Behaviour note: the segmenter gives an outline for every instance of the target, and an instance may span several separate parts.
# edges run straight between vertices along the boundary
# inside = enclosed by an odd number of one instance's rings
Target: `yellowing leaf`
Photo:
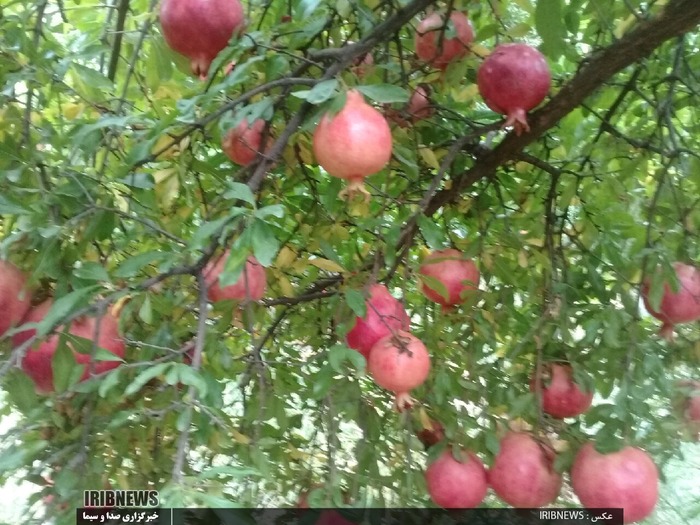
[[[518,262],[519,266],[523,268],[527,268],[528,264],[527,255],[525,251],[521,249],[518,253]]]
[[[277,277],[277,282],[283,295],[287,297],[294,297],[294,288],[288,278],[283,274],[279,274]]]
[[[127,302],[131,300],[131,295],[127,295],[122,297],[115,302],[110,309],[110,313],[115,317],[119,317],[120,313]]]
[[[158,170],[153,174],[156,184],[156,194],[161,205],[166,208],[169,208],[172,204],[174,200],[179,194],[180,184],[176,169],[172,168],[166,168],[168,169]]]
[[[529,172],[531,169],[531,165],[528,163],[524,161],[520,161],[515,164],[515,169],[516,173],[520,174],[524,174]]]
[[[471,44],[470,48],[473,54],[479,57],[484,58],[490,55],[490,49],[480,44]]]
[[[306,461],[310,456],[309,454],[304,452],[293,446],[290,446],[288,450],[289,452],[289,456],[294,460],[302,461]]]
[[[478,86],[475,84],[470,84],[461,88],[457,87],[452,89],[451,93],[456,102],[464,103],[469,101],[475,98],[478,94]]]
[[[436,170],[440,168],[440,164],[433,150],[429,148],[425,147],[420,147],[418,150],[423,160],[426,164],[432,168],[436,169]]]
[[[64,117],[69,120],[73,120],[82,114],[85,108],[85,104],[79,103],[67,103],[62,106],[62,113]]]
[[[276,259],[275,266],[280,269],[284,269],[289,267],[295,261],[298,256],[296,252],[287,246],[283,246],[280,250]]]
[[[526,243],[533,246],[539,247],[543,247],[544,245],[544,239],[538,238],[531,238],[526,240]]]
[[[231,434],[234,440],[239,443],[246,445],[250,444],[251,440],[249,437],[239,432],[235,429],[231,430]]]
[[[495,319],[490,311],[486,310],[482,310],[482,315],[491,325],[495,325]]]
[[[433,426],[432,421],[423,407],[420,407],[419,412],[419,416],[422,428],[428,430],[433,430]]]
[[[634,14],[630,14],[626,19],[618,21],[614,30],[614,34],[616,38],[620,38],[625,35],[625,34],[634,24],[636,20],[636,16]]]
[[[345,271],[343,267],[336,263],[336,262],[321,258],[316,258],[309,261],[310,264],[320,269],[325,271],[337,273],[341,273]]]

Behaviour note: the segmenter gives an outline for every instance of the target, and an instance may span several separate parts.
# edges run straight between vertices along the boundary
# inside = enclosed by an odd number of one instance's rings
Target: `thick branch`
[[[428,206],[426,213],[431,214],[458,198],[460,194],[481,179],[493,177],[499,167],[514,159],[530,144],[534,142],[569,113],[583,103],[586,98],[623,69],[649,56],[655,49],[668,40],[690,31],[700,23],[700,2],[696,0],[671,0],[662,13],[655,18],[639,24],[636,28],[614,44],[593,54],[580,69],[544,107],[528,116],[531,132],[518,136],[511,132],[497,147],[478,156],[472,168],[461,175],[449,190],[443,190],[437,193]]]

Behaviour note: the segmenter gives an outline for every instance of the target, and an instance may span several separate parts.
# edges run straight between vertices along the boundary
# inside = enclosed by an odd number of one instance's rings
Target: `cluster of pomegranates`
[[[425,345],[416,337],[410,333],[410,320],[402,304],[392,296],[384,285],[375,284],[370,286],[366,304],[366,315],[355,319],[355,324],[346,337],[347,345],[359,352],[367,359],[367,370],[378,386],[395,393],[395,405],[399,412],[413,405],[409,392],[421,385],[428,377],[430,370],[430,357]],[[421,277],[431,279],[428,283],[422,282],[421,289],[427,297],[445,307],[450,307],[462,302],[478,288],[479,273],[474,263],[464,257],[462,253],[454,248],[432,252],[424,261],[419,270]],[[441,288],[437,292],[435,286]]]
[[[125,344],[119,332],[118,319],[109,312],[100,317],[86,316],[78,317],[66,327],[59,327],[54,334],[36,342],[28,349],[21,362],[22,369],[34,381],[37,392],[46,394],[55,391],[52,362],[53,358],[61,342],[62,333],[65,333],[66,344],[72,350],[76,365],[82,369],[81,381],[108,371],[120,365],[125,354]],[[10,328],[25,324],[35,324],[41,322],[50,310],[53,303],[50,298],[35,306],[31,306],[31,293],[26,287],[26,279],[20,270],[7,261],[0,261],[0,336],[4,335]],[[96,360],[92,362],[92,350],[80,352],[75,349],[76,345],[71,336],[90,341],[94,340],[97,346],[115,355],[120,360]],[[12,337],[12,345],[16,348],[24,344],[36,335],[36,329],[31,327],[15,333]]]
[[[73,353],[76,364],[82,371],[80,381],[102,374],[119,366],[125,357],[125,343],[120,334],[118,318],[110,311],[100,317],[82,316],[75,319],[66,327],[59,327],[52,335],[34,342],[22,358],[21,368],[33,380],[37,393],[48,394],[55,391],[53,368],[53,359],[63,336]],[[32,307],[32,293],[27,289],[25,275],[11,263],[0,259],[0,338],[11,328],[26,324],[30,326],[13,334],[11,338],[13,348],[18,348],[36,336],[36,325],[44,319],[54,303],[50,298]],[[260,300],[264,295],[266,288],[266,273],[261,264],[251,255],[246,262],[240,277],[231,285],[221,286],[219,279],[229,254],[227,250],[223,255],[211,261],[203,270],[209,299],[213,302],[224,301],[234,301],[239,304]],[[96,346],[115,355],[119,360],[105,360],[101,358],[92,362],[92,351],[85,352],[85,346],[80,347],[72,337],[95,341]]]

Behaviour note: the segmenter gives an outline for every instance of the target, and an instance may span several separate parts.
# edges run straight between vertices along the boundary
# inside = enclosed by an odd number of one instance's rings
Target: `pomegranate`
[[[679,284],[678,292],[674,293],[668,283],[665,283],[661,301],[657,310],[653,309],[649,300],[650,285],[648,281],[642,285],[642,295],[645,306],[649,313],[663,323],[659,333],[664,339],[673,340],[674,324],[688,323],[700,319],[700,271],[697,267],[678,262],[673,265]]]
[[[160,9],[160,20],[165,40],[170,48],[191,59],[192,73],[205,79],[211,62],[228,44],[233,35],[241,33],[245,27],[244,13],[240,0],[163,0]]]
[[[445,437],[444,428],[442,424],[438,421],[430,419],[428,427],[423,427],[415,433],[417,437],[424,446],[426,450],[432,446],[442,441]]]
[[[445,508],[474,508],[481,504],[485,497],[488,489],[487,473],[481,460],[474,453],[464,450],[460,451],[460,462],[454,458],[449,447],[428,468],[425,473],[427,488],[432,500],[438,505]]]
[[[525,114],[541,103],[549,91],[551,84],[551,74],[544,56],[537,50],[525,44],[500,44],[484,61],[477,72],[477,82],[479,91],[488,107],[496,112],[507,116],[504,126],[514,126],[516,134],[520,135],[523,131],[528,132],[530,128]]]
[[[420,340],[406,331],[397,331],[397,333],[385,336],[376,343],[371,349],[367,368],[369,373],[378,385],[396,394],[395,407],[400,411],[412,406],[413,402],[409,394],[410,390],[419,386],[427,379],[430,369],[430,358],[426,348]]]
[[[450,21],[454,28],[456,36],[448,38],[445,32],[446,25],[444,15],[436,12],[429,15],[418,24],[415,36],[415,45],[416,55],[423,61],[440,69],[446,69],[449,64],[466,56],[469,51],[469,47],[474,39],[474,33],[470,22],[465,14],[454,10],[450,15]]]
[[[0,338],[11,328],[19,323],[22,318],[30,308],[31,296],[29,292],[25,287],[26,280],[24,275],[16,266],[9,262],[4,260],[0,260]]]
[[[624,523],[630,523],[641,520],[649,515],[654,508],[658,499],[658,486],[659,480],[657,467],[649,456],[640,449],[628,446],[617,452],[606,454],[599,453],[590,441],[581,448],[575,458],[571,471],[571,480],[574,492],[585,507],[596,508],[624,508]]]
[[[222,147],[225,154],[235,163],[242,166],[246,166],[252,163],[257,157],[259,152],[263,153],[269,149],[270,145],[270,140],[266,145],[263,152],[261,146],[265,125],[265,121],[261,119],[255,120],[252,125],[249,125],[247,119],[243,119],[236,128],[229,130],[224,137],[222,141]]]
[[[366,314],[364,318],[358,316],[354,327],[348,332],[346,339],[348,346],[358,351],[368,360],[371,349],[378,340],[385,336],[400,330],[409,331],[409,318],[401,303],[393,297],[385,286],[378,284],[370,286],[369,296],[366,302]]]
[[[38,393],[49,393],[54,391],[52,360],[60,342],[60,333],[65,329],[59,328],[56,333],[37,343],[26,353],[22,361],[22,369],[34,382]],[[93,339],[96,327],[99,322],[99,335],[97,341],[97,345],[122,359],[125,354],[125,344],[119,333],[118,320],[109,313],[100,318],[82,316],[72,321],[68,329],[68,334],[89,340]],[[23,320],[24,323],[39,323],[49,311],[53,302],[49,299],[30,310]],[[122,361],[95,361],[91,371],[96,375],[106,372],[119,366]],[[16,348],[31,338],[36,334],[36,328],[29,328],[19,332],[13,336],[13,344]],[[91,353],[80,353],[74,350],[75,361],[79,365],[89,365],[91,358]],[[90,366],[83,366],[83,372],[80,381],[90,378]],[[67,345],[72,348],[72,341],[67,337]]]
[[[500,449],[489,472],[489,480],[492,487],[500,499],[514,507],[525,508],[536,508],[550,504],[556,499],[560,491],[562,483],[562,476],[553,469],[554,454],[553,450],[535,440],[531,435],[521,432],[510,432],[500,441]]]
[[[478,286],[480,274],[475,264],[471,261],[464,259],[463,254],[455,249],[446,249],[433,252],[426,257],[419,269],[421,275],[437,280],[445,287],[447,293],[446,297],[441,294],[441,290],[435,290],[426,282],[421,283],[421,290],[427,298],[442,305],[444,309],[448,308],[465,301],[468,295],[476,291]]]
[[[207,292],[209,300],[213,302],[232,300],[240,302],[248,301],[259,301],[264,296],[266,289],[266,271],[254,256],[249,256],[239,279],[233,284],[222,288],[219,283],[219,279],[229,255],[229,249],[223,255],[214,261],[210,261],[204,269],[204,275],[208,288]]]
[[[700,440],[700,381],[684,380],[678,382],[677,386],[680,396],[676,396],[674,407],[676,411],[683,420],[692,439]]]
[[[575,417],[585,412],[592,405],[593,392],[586,392],[574,382],[572,369],[570,365],[566,364],[551,363],[544,366],[545,377],[541,377],[542,406],[544,412],[556,418]],[[533,377],[530,383],[530,390],[535,392],[535,378]]]
[[[398,110],[390,108],[386,112],[388,118],[403,128],[407,127],[412,123],[431,117],[435,111],[431,104],[430,95],[430,86],[426,84],[419,84],[414,90],[406,106],[403,110]]]
[[[347,93],[346,105],[334,117],[326,114],[318,124],[313,137],[313,151],[320,165],[332,176],[348,180],[350,184],[339,196],[351,198],[357,194],[363,195],[366,201],[370,197],[363,184],[363,179],[381,170],[390,161],[392,150],[392,137],[388,123],[381,113],[365,102],[361,94],[354,89]]]

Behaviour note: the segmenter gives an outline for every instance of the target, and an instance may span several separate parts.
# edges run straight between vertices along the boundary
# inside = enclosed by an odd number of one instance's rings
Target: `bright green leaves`
[[[557,60],[559,56],[563,53],[566,47],[566,40],[567,32],[564,20],[564,0],[538,0],[536,3],[535,18],[535,26],[539,35],[542,39],[542,50],[544,54],[553,60]]]

